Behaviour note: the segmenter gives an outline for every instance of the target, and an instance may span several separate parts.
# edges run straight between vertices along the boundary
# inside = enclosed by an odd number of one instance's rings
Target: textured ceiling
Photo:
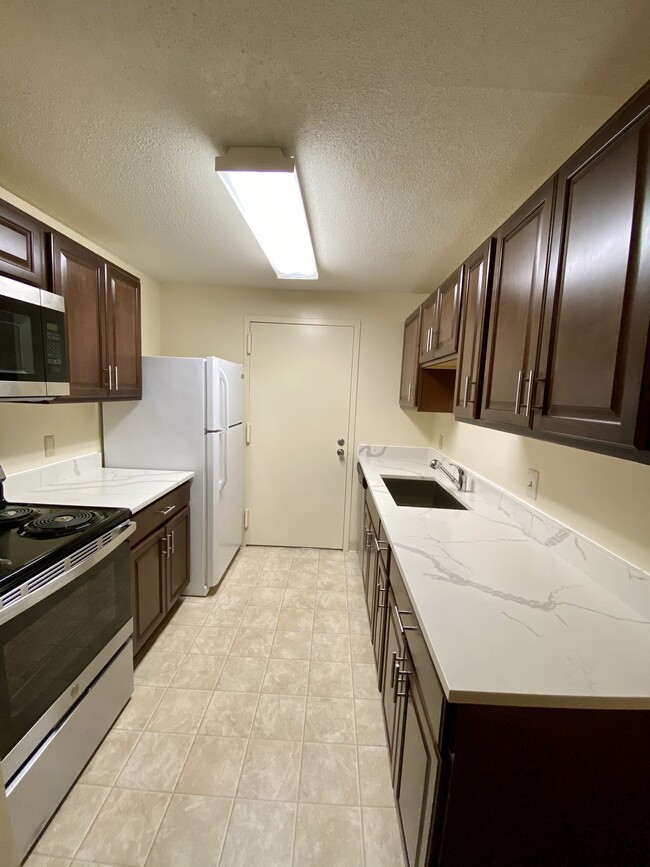
[[[164,282],[196,282],[255,287],[280,285],[214,172],[214,156],[232,145],[277,145],[296,155],[320,269],[318,282],[286,285],[308,289],[428,291],[479,244],[561,161],[646,80],[650,67],[650,4],[645,0],[437,0],[177,0],[18,0],[4,3],[0,18],[0,184]]]

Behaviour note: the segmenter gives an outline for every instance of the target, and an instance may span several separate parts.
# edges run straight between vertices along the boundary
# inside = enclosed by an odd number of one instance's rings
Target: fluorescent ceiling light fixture
[[[216,158],[216,171],[235,202],[273,268],[278,278],[289,279],[318,279],[318,272],[294,159],[283,155],[282,148],[266,147],[231,147],[225,156]]]

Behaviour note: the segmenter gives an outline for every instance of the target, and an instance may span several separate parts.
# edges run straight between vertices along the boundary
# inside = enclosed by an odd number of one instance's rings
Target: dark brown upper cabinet
[[[52,268],[52,288],[55,293],[64,296],[66,307],[66,330],[71,398],[104,399],[109,395],[108,371],[105,364],[106,351],[106,318],[105,263],[101,257],[84,247],[58,233],[51,233],[49,238]]]
[[[47,288],[47,275],[45,263],[45,227],[40,222],[0,199],[0,274],[43,288]]]
[[[542,410],[535,413],[534,428],[537,432],[642,449],[649,448],[650,378],[649,325],[650,321],[650,111],[648,105],[649,87],[637,99],[630,103],[559,170],[549,276],[549,298],[544,321],[543,353],[547,360],[546,381],[542,402],[541,387],[532,401],[542,403]]]
[[[436,290],[424,303],[421,307],[420,342],[419,364],[425,364],[434,359],[435,327],[437,310],[438,290]]]
[[[455,370],[427,370],[419,365],[422,312],[421,306],[405,321],[399,403],[401,407],[408,410],[450,412],[453,405],[453,395],[455,376]]]
[[[420,350],[419,361],[421,365],[437,364],[456,355],[458,347],[458,337],[462,288],[462,265],[432,294],[422,306],[422,313],[420,333]]]
[[[108,351],[107,364],[112,366],[110,376],[112,389],[110,396],[116,399],[140,398],[142,393],[141,372],[141,324],[140,301],[140,280],[107,262],[106,269]]]
[[[399,398],[400,406],[406,408],[416,408],[420,332],[422,311],[420,307],[405,320],[404,330],[400,394]]]
[[[482,385],[485,337],[494,250],[494,238],[489,238],[464,262],[462,286],[462,299],[454,411],[456,418],[478,418]]]
[[[100,400],[141,398],[140,287],[138,279],[123,271],[81,245],[57,233],[51,233],[49,237],[52,268],[52,287],[54,292],[63,296],[66,302],[66,327],[70,382],[70,398]]]
[[[517,427],[531,427],[535,385],[540,376],[538,369],[539,344],[546,285],[555,178],[550,178],[498,231],[490,314],[480,420]]]

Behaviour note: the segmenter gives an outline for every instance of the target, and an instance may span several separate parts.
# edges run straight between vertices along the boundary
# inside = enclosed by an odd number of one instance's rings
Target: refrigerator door
[[[207,495],[205,418],[206,414],[205,358],[144,357],[142,362],[143,396],[141,401],[103,403],[104,465],[110,467],[195,471],[190,490],[191,519],[190,524],[190,583],[185,594],[204,596],[208,588],[206,564],[206,501]]]
[[[209,587],[218,584],[243,542],[243,454],[244,450],[243,425],[239,424],[222,431],[207,433],[208,476],[210,480],[208,488],[207,540],[208,580]]]
[[[234,363],[210,356],[206,359],[207,375],[207,421],[206,426],[208,431],[218,431],[229,427],[233,427],[243,422],[243,365]]]

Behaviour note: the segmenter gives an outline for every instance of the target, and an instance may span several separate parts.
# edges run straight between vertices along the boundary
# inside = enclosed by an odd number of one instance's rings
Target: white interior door
[[[347,465],[349,459],[349,436],[354,364],[354,329],[352,325],[265,322],[250,322],[251,335],[249,367],[249,418],[251,437],[247,452],[247,486],[246,505],[249,511],[248,544],[332,548],[343,548]]]

